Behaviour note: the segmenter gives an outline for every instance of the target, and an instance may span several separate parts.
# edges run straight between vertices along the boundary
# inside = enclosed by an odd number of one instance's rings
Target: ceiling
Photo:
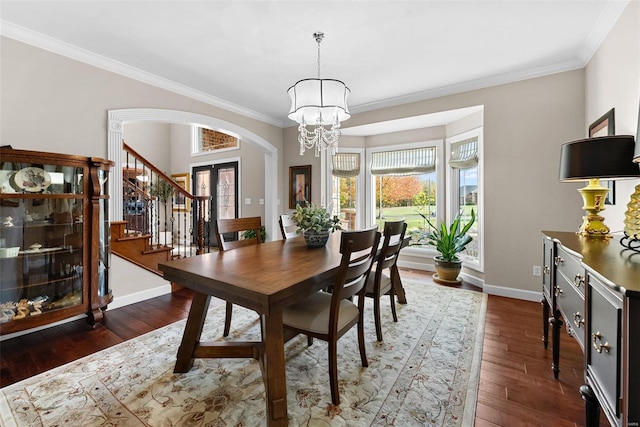
[[[299,79],[317,76],[317,45],[311,34],[319,30],[326,34],[321,47],[321,77],[341,79],[351,90],[349,104],[352,113],[356,113],[584,67],[626,6],[627,0],[570,0],[370,1],[73,1],[33,1],[1,0],[0,5],[0,31],[3,35],[23,41],[280,126],[296,125],[286,117],[290,106],[287,89]],[[432,118],[434,123],[451,120],[452,114]],[[372,130],[352,130],[353,134],[364,134]]]

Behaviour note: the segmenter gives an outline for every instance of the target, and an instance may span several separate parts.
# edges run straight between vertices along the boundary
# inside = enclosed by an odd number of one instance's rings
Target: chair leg
[[[225,322],[223,336],[226,337],[229,335],[230,329],[230,323],[231,321],[233,304],[229,302],[226,302],[225,318]]]
[[[331,396],[333,404],[337,406],[340,402],[337,373],[337,344],[336,340],[330,340],[328,344],[329,344],[329,352],[328,356],[329,360],[329,372],[330,380]]]
[[[377,340],[379,342],[383,341],[381,325],[380,304],[380,300],[379,296],[377,296],[373,298],[374,302],[374,316],[376,332]]]
[[[393,320],[394,322],[398,322],[396,310],[395,301],[395,294],[392,288],[389,292],[391,309],[392,311]]]
[[[366,354],[365,340],[363,320],[362,317],[358,323],[358,341],[361,359],[362,365],[364,367],[368,367],[368,362]]]

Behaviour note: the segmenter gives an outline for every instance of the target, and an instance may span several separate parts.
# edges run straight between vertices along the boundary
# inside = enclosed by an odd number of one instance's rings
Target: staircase
[[[123,148],[127,160],[122,172],[124,176],[122,193],[123,201],[123,221],[111,221],[111,252],[149,271],[162,276],[157,264],[173,259],[198,255],[209,250],[204,238],[204,217],[205,203],[209,196],[194,196],[130,147],[123,140]],[[191,212],[182,211],[174,204],[175,194],[190,200]],[[160,204],[164,209],[159,209]]]
[[[139,266],[157,274],[162,275],[158,268],[158,263],[181,257],[179,255],[172,256],[173,246],[152,243],[152,236],[149,234],[144,234],[136,232],[131,233],[127,231],[128,221],[113,221],[111,224],[111,251],[120,256]]]

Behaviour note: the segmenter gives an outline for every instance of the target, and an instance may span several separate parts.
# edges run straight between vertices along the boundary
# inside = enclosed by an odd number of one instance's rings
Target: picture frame
[[[612,108],[590,125],[588,131],[589,138],[615,135],[615,109]],[[604,180],[600,183],[610,189],[605,200],[605,204],[611,205],[615,204],[615,181],[611,180]]]
[[[173,199],[173,211],[180,212],[190,212],[190,199],[186,197],[182,194],[178,192],[174,192]],[[172,174],[171,177],[181,188],[188,192],[190,191],[189,173],[182,173],[180,174]]]
[[[311,165],[304,165],[302,166],[293,166],[289,168],[289,208],[294,209],[299,205],[304,206],[311,201]]]

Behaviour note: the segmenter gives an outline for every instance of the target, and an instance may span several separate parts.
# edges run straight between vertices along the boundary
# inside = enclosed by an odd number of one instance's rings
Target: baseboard
[[[487,294],[523,300],[536,302],[540,302],[542,298],[542,291],[531,291],[492,285],[485,284],[483,287],[483,291]]]
[[[31,333],[57,326],[77,320],[86,318],[88,316],[85,314],[81,314],[62,320],[37,327],[29,329],[16,332],[3,335],[0,336],[0,342],[3,341]]]
[[[463,272],[460,275],[465,282],[472,284],[481,288],[485,294],[507,297],[521,300],[538,302],[541,301],[542,295],[541,291],[531,291],[492,285],[487,284],[481,279]],[[415,270],[418,270],[434,272],[435,270],[433,265],[429,265],[421,262],[412,262],[399,259],[398,264],[399,267]]]
[[[131,294],[126,295],[122,297],[114,297],[114,299],[108,306],[108,310],[118,308],[139,302],[166,294],[170,294],[172,291],[171,284],[167,282],[167,284],[150,289]]]

